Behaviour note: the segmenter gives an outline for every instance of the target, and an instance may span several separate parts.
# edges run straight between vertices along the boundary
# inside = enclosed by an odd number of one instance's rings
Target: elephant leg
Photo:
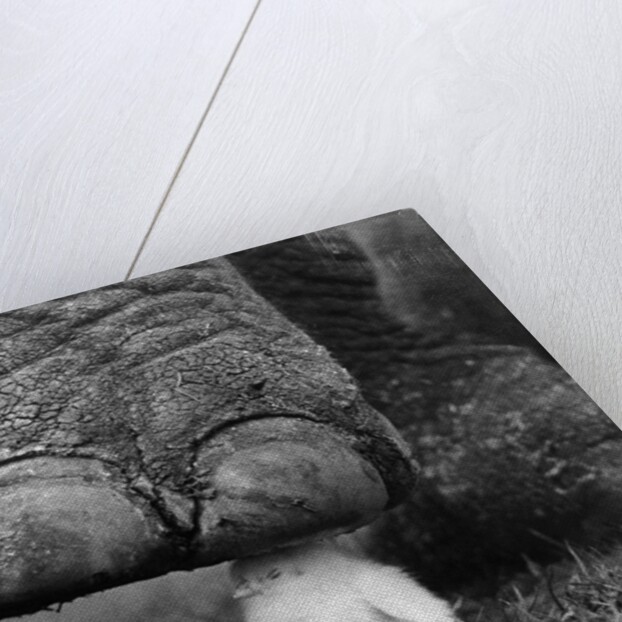
[[[559,557],[560,547],[550,542],[567,540],[588,545],[620,540],[622,433],[414,212],[404,211],[234,254],[232,261],[254,286],[283,313],[325,347],[356,377],[367,400],[388,417],[404,435],[422,468],[419,484],[406,503],[378,520],[377,555],[410,568],[430,586],[448,591],[478,584],[484,590],[493,591],[506,572],[524,564],[522,555],[541,560]]]
[[[322,348],[261,298],[225,260],[213,260],[0,315],[0,618],[38,610],[50,603],[174,571],[199,567],[358,527],[401,500],[414,482],[414,467],[396,430],[363,400],[352,378]]]

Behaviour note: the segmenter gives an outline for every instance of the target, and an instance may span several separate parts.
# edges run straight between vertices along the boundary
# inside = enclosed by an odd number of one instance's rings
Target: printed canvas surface
[[[217,622],[514,621],[613,621],[622,618],[622,565],[620,515],[622,504],[622,433],[515,318],[414,211],[407,210],[287,240],[0,315],[0,618],[28,622],[176,622],[200,620]]]

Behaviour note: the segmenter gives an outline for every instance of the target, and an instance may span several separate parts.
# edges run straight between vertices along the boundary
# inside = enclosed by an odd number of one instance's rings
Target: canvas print
[[[613,621],[622,619],[622,551],[618,506],[622,506],[622,433],[414,210],[403,210],[6,313],[0,319],[0,619],[28,622],[451,622]]]

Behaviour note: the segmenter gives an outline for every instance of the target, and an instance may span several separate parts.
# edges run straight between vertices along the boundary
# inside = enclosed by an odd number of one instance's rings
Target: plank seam
[[[152,219],[152,220],[143,238],[124,278],[125,282],[130,279],[143,252],[149,238],[152,233],[182,169],[186,161],[223,84],[235,59],[243,41],[247,34],[262,1],[258,0],[257,1],[225,67],[223,72],[211,96],[195,130],[177,166]]]

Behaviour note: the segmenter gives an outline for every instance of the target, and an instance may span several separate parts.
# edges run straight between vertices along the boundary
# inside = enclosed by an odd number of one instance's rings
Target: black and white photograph
[[[0,622],[622,622],[622,2],[611,0],[0,0]]]
[[[622,433],[414,210],[403,210],[16,310],[0,316],[3,355],[1,380],[0,603],[3,618],[28,622],[129,621],[294,622],[451,621],[616,620],[620,610]]]

